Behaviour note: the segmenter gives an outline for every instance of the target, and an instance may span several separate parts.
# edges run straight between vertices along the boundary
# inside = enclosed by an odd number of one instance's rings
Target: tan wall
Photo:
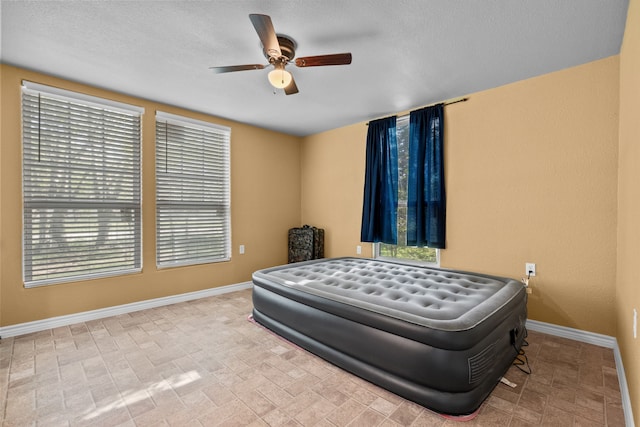
[[[631,0],[628,11],[626,28],[620,56],[620,105],[618,195],[618,254],[616,299],[617,331],[616,335],[623,360],[636,425],[640,425],[640,338],[633,339],[633,308],[640,312],[640,271],[639,266],[640,244],[640,0]]]
[[[1,280],[3,268],[2,257],[4,242],[3,236],[1,224],[2,224],[2,206],[3,206],[1,194],[0,195],[0,325],[2,325],[1,317],[2,297],[2,291]],[[2,110],[3,112],[3,106],[2,104],[4,83],[3,78],[3,72],[4,68],[0,63],[0,145],[1,143],[2,133],[3,129],[2,125],[3,119]],[[0,190],[2,187],[2,175],[1,171],[2,159],[2,151],[0,147]]]
[[[325,228],[325,256],[357,256],[356,247],[360,244],[364,256],[371,256],[372,244],[360,243],[360,233],[365,165],[364,151],[365,147],[366,129],[365,125],[361,123],[310,136],[305,138],[301,154],[302,176],[302,223]]]
[[[614,57],[470,95],[469,101],[445,107],[445,142],[447,197],[447,249],[441,252],[441,266],[449,268],[465,269],[518,278],[522,277],[525,262],[536,262],[538,275],[533,282],[534,291],[528,303],[529,318],[551,323],[609,335],[615,335],[616,202],[617,169],[619,57]],[[361,218],[366,126],[361,123],[305,138],[302,147],[302,222],[325,227],[328,235],[327,256],[355,255]],[[370,245],[365,244],[363,255],[370,255]]]
[[[0,248],[0,326],[4,326],[73,313],[248,281],[253,270],[287,262],[287,229],[300,224],[300,138],[294,137],[85,86],[4,65],[0,65],[2,80],[0,154],[0,234],[2,241]],[[21,267],[21,149],[20,120],[20,84],[23,79],[144,107],[143,130],[143,273],[27,289],[23,287]],[[227,262],[158,270],[155,265],[155,234],[154,165],[155,109],[231,127],[232,259]],[[238,255],[239,244],[245,244],[246,254]]]
[[[614,311],[616,252],[616,228],[618,60],[617,56],[472,95],[466,103],[453,105],[446,110],[448,157],[448,249],[441,254],[442,265],[519,277],[524,273],[524,262],[533,262],[538,265],[528,306],[530,319],[611,335],[615,335],[615,316]]]

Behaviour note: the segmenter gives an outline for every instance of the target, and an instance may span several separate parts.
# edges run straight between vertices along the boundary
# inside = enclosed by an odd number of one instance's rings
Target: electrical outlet
[[[362,246],[358,245],[356,247],[356,253],[358,254],[362,254]]]
[[[536,264],[534,263],[526,263],[525,266],[525,274],[528,276],[526,277],[532,276],[530,277],[536,276]]]
[[[239,254],[244,254],[245,252],[245,245],[239,245]]]

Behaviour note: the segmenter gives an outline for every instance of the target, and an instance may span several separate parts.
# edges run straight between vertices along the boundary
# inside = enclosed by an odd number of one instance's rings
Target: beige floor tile
[[[408,426],[412,424],[416,419],[423,411],[423,407],[412,402],[407,401],[403,401],[400,405],[388,418],[400,425]]]
[[[366,406],[352,399],[349,399],[345,402],[339,406],[330,413],[326,418],[330,422],[338,426],[342,425],[346,425],[366,410]]]
[[[411,425],[413,427],[439,427],[443,426],[446,422],[444,418],[439,415],[427,410],[421,412]]]
[[[247,290],[78,324],[0,340],[0,423],[7,426],[89,426],[218,426],[382,426],[476,427],[481,426],[620,426],[625,424],[613,350],[534,332],[530,333],[525,351],[532,369],[530,376],[513,366],[504,376],[518,385],[515,389],[499,384],[481,407],[475,419],[465,423],[445,418],[335,367],[278,337],[246,319],[251,310],[251,292]]]
[[[377,411],[368,408],[359,415],[351,422],[347,426],[354,427],[365,427],[376,426],[380,424],[384,421],[385,417]]]

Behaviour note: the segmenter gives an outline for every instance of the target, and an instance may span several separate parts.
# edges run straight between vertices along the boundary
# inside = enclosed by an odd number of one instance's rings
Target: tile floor
[[[167,426],[300,426],[395,426],[399,425],[424,426],[624,426],[624,419],[618,382],[612,350],[530,331],[526,350],[533,372],[529,377],[512,366],[506,377],[519,385],[513,389],[500,383],[482,406],[477,417],[467,422],[447,420],[425,409],[351,375],[289,344],[247,320],[252,307],[250,289],[212,297],[0,340],[0,420],[3,426]]]

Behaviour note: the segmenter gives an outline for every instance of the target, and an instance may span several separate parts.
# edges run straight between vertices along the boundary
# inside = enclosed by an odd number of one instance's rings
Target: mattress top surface
[[[512,279],[379,260],[360,258],[334,258],[292,264],[261,270],[254,273],[254,281],[257,285],[263,280],[342,303],[354,307],[379,313],[413,323],[441,330],[468,330],[490,316],[514,298],[523,297],[524,289],[522,284]]]

